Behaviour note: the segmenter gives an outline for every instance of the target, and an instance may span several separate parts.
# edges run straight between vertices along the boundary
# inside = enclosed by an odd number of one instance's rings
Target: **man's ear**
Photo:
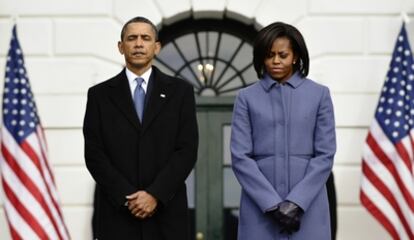
[[[160,52],[161,48],[161,44],[158,40],[155,44],[156,44],[155,51],[155,55],[156,55]]]
[[[124,53],[123,49],[123,45],[122,41],[118,41],[118,49],[121,55],[125,54]]]

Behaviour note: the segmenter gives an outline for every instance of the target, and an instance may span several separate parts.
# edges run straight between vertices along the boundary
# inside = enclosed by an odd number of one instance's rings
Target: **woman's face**
[[[273,42],[272,47],[270,51],[264,61],[265,69],[266,71],[271,77],[279,82],[285,82],[291,77],[294,72],[294,66],[293,66],[296,61],[296,57],[294,55],[289,39],[285,37],[280,37]]]

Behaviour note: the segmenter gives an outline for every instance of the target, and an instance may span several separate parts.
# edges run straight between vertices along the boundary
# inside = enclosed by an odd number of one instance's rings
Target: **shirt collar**
[[[271,88],[276,85],[276,86],[280,85],[280,83],[271,78],[271,76],[266,73],[265,73],[263,78],[261,79],[261,83],[263,87],[266,91],[270,91]],[[294,88],[297,88],[305,79],[296,71],[285,83],[290,86]]]
[[[131,71],[126,67],[126,75],[128,79],[130,86],[134,82],[136,78],[143,78],[146,85],[148,85],[149,81],[152,71],[152,67],[150,68],[146,71],[140,76],[138,76],[134,73]]]

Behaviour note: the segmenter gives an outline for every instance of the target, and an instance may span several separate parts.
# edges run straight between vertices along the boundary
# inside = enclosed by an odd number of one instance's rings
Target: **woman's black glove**
[[[303,214],[303,211],[299,206],[292,202],[288,201],[282,201],[275,210],[271,211],[270,213],[275,221],[280,225],[281,229],[281,233],[286,232],[287,234],[291,234],[298,231],[300,228],[300,219]]]

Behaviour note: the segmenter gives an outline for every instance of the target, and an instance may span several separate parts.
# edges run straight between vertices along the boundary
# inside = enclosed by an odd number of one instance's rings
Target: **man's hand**
[[[138,218],[143,219],[150,217],[154,214],[157,206],[157,200],[150,194],[145,191],[138,191],[130,195],[126,196],[126,198],[128,202],[128,208],[133,215]]]

